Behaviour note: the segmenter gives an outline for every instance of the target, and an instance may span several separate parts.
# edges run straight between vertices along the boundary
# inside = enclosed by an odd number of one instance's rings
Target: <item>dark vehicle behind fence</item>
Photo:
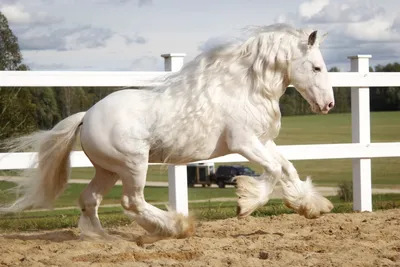
[[[236,176],[242,175],[253,176],[259,176],[253,170],[248,167],[240,165],[222,165],[217,168],[216,173],[211,176],[211,180],[212,182],[217,184],[219,188],[225,188],[225,185],[236,185],[236,182],[234,178]]]
[[[211,178],[214,174],[214,164],[212,163],[198,163],[200,164],[193,163],[195,164],[191,164],[187,165],[187,179],[188,187],[194,187],[195,184],[200,184],[204,187],[207,186],[211,186],[211,182],[212,184]]]

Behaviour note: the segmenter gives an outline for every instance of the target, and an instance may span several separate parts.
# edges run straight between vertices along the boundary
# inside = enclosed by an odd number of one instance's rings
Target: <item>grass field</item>
[[[351,143],[351,113],[345,114],[314,115],[304,116],[291,116],[282,118],[282,129],[280,134],[276,141],[277,145],[340,143]],[[303,179],[306,175],[311,175],[316,184],[335,185],[342,180],[351,180],[352,176],[352,159],[342,159],[338,160],[314,160],[292,161]],[[400,112],[376,112],[371,114],[371,136],[372,142],[391,142],[400,141]],[[384,158],[380,159],[372,159],[372,181],[375,186],[384,185],[396,185],[400,184],[400,158]],[[148,181],[167,181],[167,171],[165,166],[149,166]],[[72,178],[89,179],[93,177],[94,172],[93,168],[74,168],[72,172]],[[258,172],[261,172],[261,168],[253,164],[246,164]]]
[[[75,209],[46,211],[24,212],[25,213],[8,215],[0,217],[0,232],[21,231],[50,230],[54,229],[72,227],[77,227],[78,220],[80,215],[79,209]],[[236,216],[236,202],[210,202],[201,203],[189,203],[189,208],[192,216],[200,221],[221,219],[232,218]],[[132,222],[127,216],[122,213],[122,207],[99,207],[99,217],[103,226],[107,227],[112,226],[127,225]],[[380,194],[378,195],[373,195],[373,210],[400,208],[400,194]],[[294,212],[283,205],[281,200],[271,199],[267,205],[256,210],[252,215],[258,217],[292,213]],[[333,213],[339,213],[352,212],[352,203],[339,200],[337,197],[328,197],[334,205]],[[155,205],[162,209],[166,209],[164,205]],[[217,190],[220,193],[229,190]],[[199,188],[200,191],[207,191],[203,188]],[[57,204],[62,206],[62,200]]]
[[[226,188],[222,190],[218,188],[189,188],[188,194],[189,200],[198,200],[216,198],[232,198],[236,197],[234,188]],[[78,198],[80,194],[86,186],[85,184],[69,184],[67,189],[65,191],[57,200],[54,206],[55,208],[70,206],[76,206]],[[168,188],[164,187],[146,187],[145,190],[146,201],[151,202],[168,202]],[[117,185],[113,187],[109,193],[103,197],[102,204],[120,204],[122,192],[122,187]],[[15,199],[15,195],[10,194],[6,190],[16,185],[10,182],[0,181],[0,204]]]

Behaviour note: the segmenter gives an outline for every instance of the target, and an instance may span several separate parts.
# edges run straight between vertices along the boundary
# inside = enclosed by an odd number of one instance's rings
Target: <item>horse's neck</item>
[[[264,90],[268,89],[268,91],[259,90],[259,92],[253,95],[253,101],[248,101],[247,106],[247,110],[251,112],[253,119],[251,123],[253,129],[258,136],[262,139],[268,140],[273,139],[277,137],[279,133],[281,125],[281,113],[279,103],[280,99],[289,85],[289,82],[286,76],[276,77],[280,75],[278,74],[274,76],[274,81],[267,83],[270,87],[268,88],[264,88]],[[280,83],[276,83],[276,79],[280,79],[283,81]]]
[[[274,77],[270,80],[265,83],[269,86],[268,91],[270,92],[271,98],[271,99],[279,101],[281,97],[285,92],[286,88],[289,86],[290,82],[288,77],[286,68],[278,72],[274,73]]]

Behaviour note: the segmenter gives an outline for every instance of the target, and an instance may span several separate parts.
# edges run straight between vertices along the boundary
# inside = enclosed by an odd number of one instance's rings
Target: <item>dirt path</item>
[[[120,235],[120,241],[80,241],[77,229],[71,229],[43,232],[4,234],[0,236],[0,266],[164,266],[272,266],[400,266],[400,210],[388,210],[371,213],[337,214],[329,214],[319,219],[309,220],[294,214],[259,218],[252,217],[241,220],[234,218],[202,223],[198,225],[195,236],[181,240],[164,240],[143,248],[136,245],[133,240],[144,231],[135,224],[108,230],[115,236]]]

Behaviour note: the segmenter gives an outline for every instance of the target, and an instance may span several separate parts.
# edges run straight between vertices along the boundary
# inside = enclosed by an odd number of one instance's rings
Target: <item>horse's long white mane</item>
[[[201,54],[184,66],[182,70],[167,77],[160,86],[153,88],[152,92],[158,92],[164,100],[169,99],[169,106],[163,102],[153,103],[164,110],[160,114],[170,113],[172,120],[160,120],[158,127],[158,135],[163,135],[163,140],[170,144],[163,144],[172,148],[184,147],[187,139],[193,139],[203,140],[208,135],[211,128],[223,125],[223,120],[235,110],[243,110],[242,115],[247,117],[248,123],[257,123],[265,125],[265,133],[271,126],[259,121],[276,122],[280,125],[280,118],[279,99],[288,85],[287,69],[290,59],[294,56],[294,51],[300,51],[307,48],[308,33],[304,30],[296,29],[286,24],[277,24],[269,26],[253,27],[245,29],[249,36],[242,40],[238,39],[215,47]],[[191,154],[191,147],[185,147],[185,153]],[[260,107],[264,110],[261,116],[259,111]],[[196,132],[196,136],[191,136],[192,132]],[[171,138],[165,138],[166,132]],[[244,124],[243,120],[237,123]],[[214,114],[225,114],[220,116]]]
[[[180,72],[169,76],[164,82],[162,86],[154,89],[158,91],[173,90],[181,92],[186,89],[192,93],[203,92],[209,88],[215,89],[224,83],[234,80],[235,84],[239,82],[244,86],[239,90],[244,91],[252,90],[252,92],[262,94],[268,97],[275,97],[281,92],[275,92],[276,85],[277,81],[272,76],[280,70],[287,67],[287,62],[292,56],[293,47],[298,47],[302,49],[306,49],[308,36],[310,30],[298,29],[286,24],[274,24],[267,26],[262,26],[246,27],[245,32],[248,36],[245,40],[237,38],[202,53],[193,60],[185,65]],[[236,78],[241,77],[239,81]],[[227,88],[225,85],[221,88]],[[273,84],[269,83],[273,80]]]

